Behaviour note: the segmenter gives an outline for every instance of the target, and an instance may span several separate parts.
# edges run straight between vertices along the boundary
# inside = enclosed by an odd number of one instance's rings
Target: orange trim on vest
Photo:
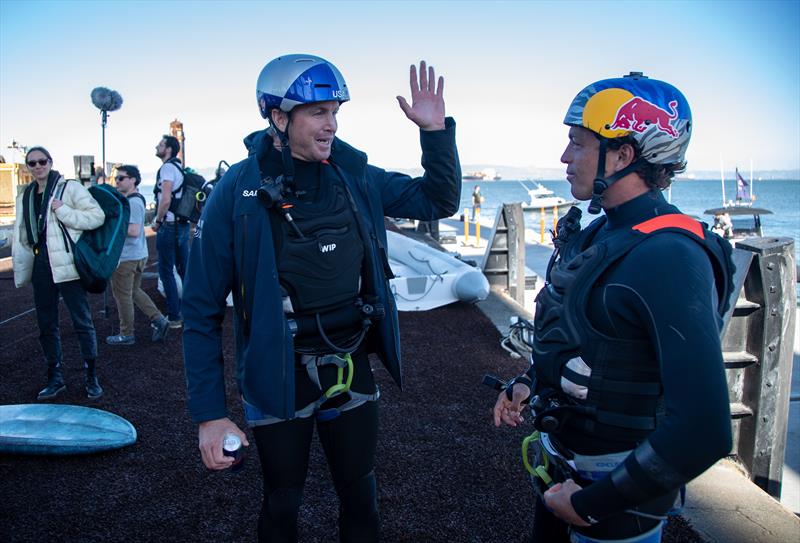
[[[330,162],[327,159],[320,161],[324,164],[328,165],[329,163]]]
[[[669,214],[656,217],[635,225],[632,229],[648,234],[664,228],[680,228],[689,231],[704,240],[704,235],[702,225],[697,221],[683,214]]]

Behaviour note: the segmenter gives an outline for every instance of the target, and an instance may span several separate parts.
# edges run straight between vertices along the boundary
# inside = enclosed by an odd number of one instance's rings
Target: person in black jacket
[[[562,157],[574,198],[590,201],[589,213],[606,213],[581,231],[579,210],[573,208],[558,224],[555,248],[543,289],[537,297],[531,366],[525,375],[515,378],[499,396],[494,409],[494,424],[519,425],[524,404],[531,401],[540,463],[547,457],[550,471],[537,478],[540,490],[534,526],[535,541],[602,541],[659,542],[663,521],[682,486],[729,452],[732,444],[728,396],[719,335],[732,288],[731,245],[665,201],[660,191],[668,187],[674,174],[682,171],[692,128],[691,114],[685,97],[674,86],[633,73],[628,76],[596,82],[582,90],[573,101],[565,118],[570,140]]]
[[[341,541],[378,541],[379,523],[374,459],[378,427],[378,392],[367,355],[375,353],[398,384],[402,381],[397,309],[390,291],[384,215],[432,220],[455,214],[460,199],[461,173],[456,150],[454,120],[444,117],[443,83],[425,63],[410,68],[412,104],[398,96],[401,109],[419,128],[425,174],[418,178],[370,166],[365,155],[335,137],[340,105],[349,100],[349,91],[339,70],[329,61],[310,55],[285,55],[268,63],[259,76],[256,95],[260,113],[269,123],[269,128],[246,137],[250,158],[233,165],[215,187],[202,214],[192,246],[183,300],[184,347],[189,409],[199,428],[199,444],[204,465],[215,471],[230,468],[234,460],[222,453],[226,435],[249,446],[248,437],[228,418],[220,337],[226,297],[232,290],[235,322],[237,377],[246,417],[258,449],[265,491],[258,526],[259,541],[297,541],[297,517],[308,466],[310,443],[316,425],[340,502],[339,533]]]

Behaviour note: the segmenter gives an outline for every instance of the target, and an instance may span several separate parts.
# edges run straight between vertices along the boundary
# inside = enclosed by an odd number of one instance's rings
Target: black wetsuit
[[[259,542],[289,542],[297,540],[297,518],[308,468],[309,454],[315,424],[326,456],[340,504],[339,535],[342,541],[377,541],[379,523],[376,485],[373,471],[378,427],[378,401],[368,402],[323,421],[312,415],[252,427],[262,468],[264,497],[258,523]],[[336,367],[329,365],[319,367],[321,387],[312,381],[297,354],[295,372],[295,409],[299,411],[319,399],[327,388],[337,382]],[[322,168],[331,168],[321,163],[311,163],[295,160],[294,194],[290,200],[296,206],[316,203],[321,191]],[[376,387],[366,353],[360,349],[353,354],[354,375],[351,390],[365,394],[375,394]],[[260,162],[262,173],[274,179],[283,171],[280,154],[272,149]],[[281,235],[284,218],[272,209],[270,218],[276,251],[286,242]],[[319,408],[327,410],[340,406],[349,399],[348,395],[339,395],[322,404]],[[359,264],[353,263],[352,273],[359,274]]]
[[[731,449],[731,430],[727,387],[722,360],[719,332],[721,328],[718,291],[715,285],[715,272],[708,254],[700,244],[681,234],[659,233],[643,241],[603,274],[590,291],[587,307],[587,318],[595,330],[609,337],[649,342],[660,375],[662,408],[656,428],[644,439],[607,438],[567,430],[557,434],[558,440],[571,451],[586,455],[597,455],[636,449],[647,451],[646,458],[632,454],[612,474],[593,483],[578,481],[584,488],[572,496],[572,505],[582,518],[601,522],[580,532],[592,537],[614,539],[641,533],[656,523],[624,513],[625,509],[655,502],[654,512],[667,510],[678,488],[701,473]],[[665,201],[661,193],[647,193],[606,212],[607,222],[595,235],[592,245],[651,218],[680,212]],[[539,503],[535,529],[539,542],[566,539],[566,525],[545,512]]]

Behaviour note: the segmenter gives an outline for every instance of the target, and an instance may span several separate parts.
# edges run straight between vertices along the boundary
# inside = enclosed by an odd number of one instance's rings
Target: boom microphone
[[[96,87],[91,92],[91,99],[93,104],[99,109],[106,112],[119,110],[123,102],[121,95],[116,91],[103,87]]]

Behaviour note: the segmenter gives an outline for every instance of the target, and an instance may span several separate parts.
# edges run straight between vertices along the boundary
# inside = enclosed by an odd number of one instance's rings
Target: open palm
[[[400,107],[408,118],[424,130],[440,130],[444,128],[445,110],[443,95],[444,81],[440,75],[437,83],[433,67],[428,67],[423,59],[420,64],[418,79],[416,66],[412,65],[410,71],[411,105],[401,96],[397,96]]]

